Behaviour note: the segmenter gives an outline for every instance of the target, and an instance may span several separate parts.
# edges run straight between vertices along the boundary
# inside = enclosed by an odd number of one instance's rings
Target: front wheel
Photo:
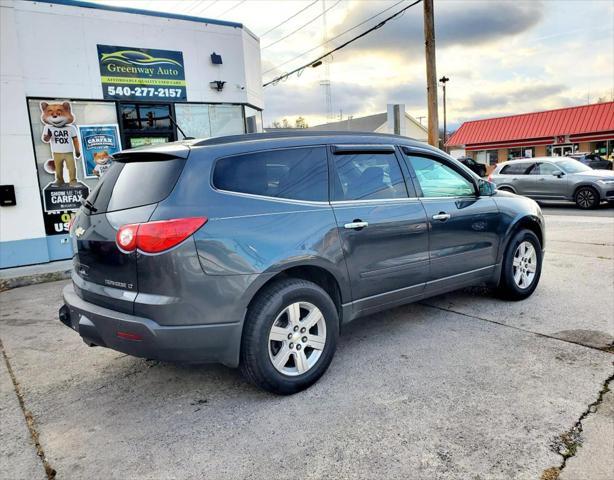
[[[599,203],[599,194],[594,188],[590,187],[581,187],[576,193],[575,197],[575,201],[578,207],[582,209],[593,209],[597,207]]]
[[[535,290],[537,286],[541,275],[542,265],[542,251],[541,244],[537,236],[530,230],[523,229],[516,233],[510,242],[505,253],[502,265],[501,279],[499,286],[499,292],[502,297],[511,300],[522,300],[530,296]]]
[[[335,351],[339,328],[338,314],[335,305],[328,294],[316,284],[302,279],[289,278],[275,282],[259,293],[248,310],[242,339],[240,368],[247,379],[264,389],[274,393],[287,395],[303,390],[314,383],[324,374],[331,362]]]

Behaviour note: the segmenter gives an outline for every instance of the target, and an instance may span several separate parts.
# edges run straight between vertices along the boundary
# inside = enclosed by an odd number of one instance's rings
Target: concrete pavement
[[[0,295],[0,336],[8,359],[23,392],[25,407],[32,412],[42,449],[59,478],[205,478],[209,479],[288,478],[537,479],[550,467],[559,468],[563,460],[556,447],[558,438],[577,423],[614,371],[609,345],[614,334],[612,311],[614,292],[614,218],[587,215],[548,217],[548,251],[542,281],[534,296],[524,302],[504,303],[482,289],[466,290],[358,320],[344,330],[331,369],[313,388],[291,397],[274,397],[247,384],[236,371],[219,366],[182,366],[136,359],[109,350],[86,347],[76,335],[56,320],[63,281],[13,289]],[[7,450],[24,453],[19,457],[2,453],[2,471],[15,472],[11,478],[36,478],[36,466],[44,479],[42,465],[24,433],[5,434],[4,425],[19,426],[20,408],[1,409],[2,443],[12,444]],[[583,444],[595,463],[602,445],[597,438]],[[2,369],[2,398],[11,393],[11,383]],[[570,472],[575,459],[565,462]]]

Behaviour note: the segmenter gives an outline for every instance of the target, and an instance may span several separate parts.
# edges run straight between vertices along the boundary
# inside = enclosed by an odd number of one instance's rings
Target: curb
[[[71,267],[67,266],[66,267],[55,271],[43,272],[27,274],[17,275],[10,277],[0,277],[0,292],[7,291],[16,288],[43,283],[69,279],[71,275]]]

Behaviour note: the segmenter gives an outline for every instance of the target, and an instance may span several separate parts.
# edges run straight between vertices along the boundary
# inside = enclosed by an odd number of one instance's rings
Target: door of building
[[[552,146],[552,156],[556,156],[561,157],[566,156],[573,153],[574,149],[572,144],[568,144],[570,145],[560,145]]]
[[[120,126],[122,139],[122,145],[124,149],[169,142],[176,140],[176,135],[174,126],[171,120],[172,110],[171,104],[137,103],[120,103],[118,108],[119,110]]]

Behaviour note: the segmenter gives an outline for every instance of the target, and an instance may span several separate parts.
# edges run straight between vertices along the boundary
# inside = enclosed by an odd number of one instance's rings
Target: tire
[[[510,241],[503,258],[501,276],[498,290],[501,297],[506,299],[515,301],[522,300],[529,297],[536,289],[541,276],[542,266],[542,249],[541,244],[537,236],[531,231],[526,229],[522,229],[515,234]],[[533,261],[527,262],[523,261],[531,256],[523,257],[523,247],[528,244],[531,245],[534,251]],[[525,272],[524,279],[522,274],[523,270]],[[531,265],[533,265],[533,273]]]
[[[339,320],[336,306],[328,294],[316,284],[302,279],[289,278],[277,281],[260,292],[251,304],[246,317],[241,345],[240,368],[243,374],[247,379],[261,388],[270,392],[283,395],[293,394],[309,387],[323,375],[332,361],[339,332]],[[310,327],[302,322],[313,321],[319,319],[317,323]],[[277,339],[270,339],[273,334]]]
[[[595,188],[587,186],[578,189],[575,195],[575,201],[577,206],[582,209],[593,209],[597,207],[600,203],[599,194]]]

